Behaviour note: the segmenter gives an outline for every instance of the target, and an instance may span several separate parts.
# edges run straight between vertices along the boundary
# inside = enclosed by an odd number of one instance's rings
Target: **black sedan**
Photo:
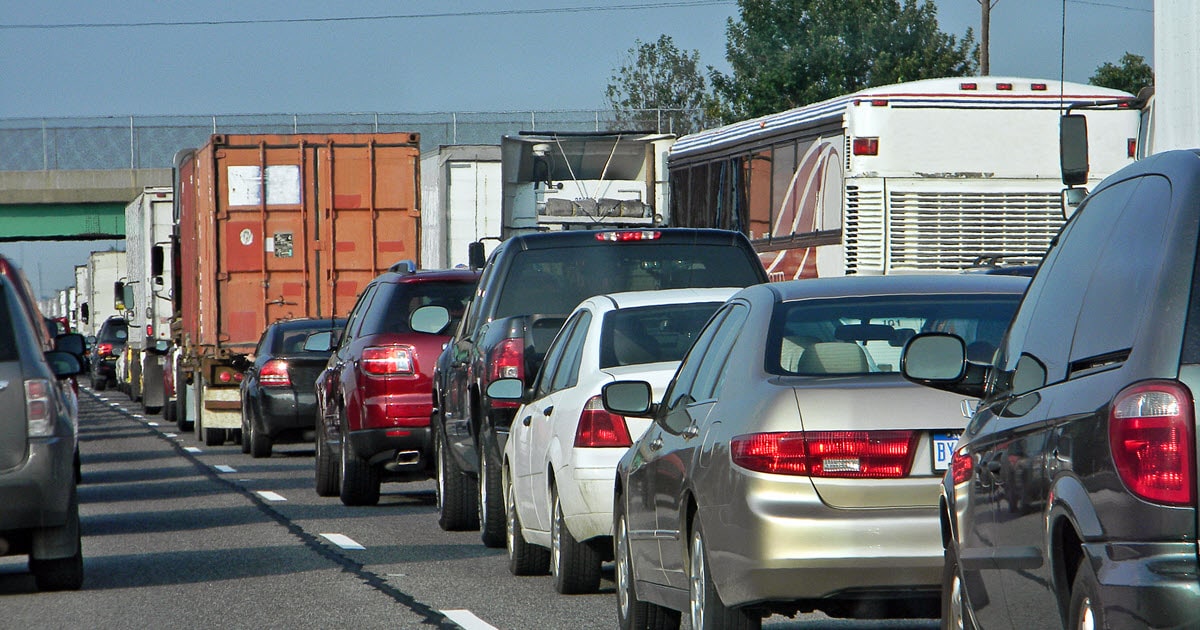
[[[345,326],[345,319],[305,319],[280,320],[268,326],[259,341],[252,362],[246,368],[240,391],[241,399],[242,450],[256,458],[269,457],[275,443],[313,441],[316,405],[314,386],[317,377],[324,368],[336,338]]]

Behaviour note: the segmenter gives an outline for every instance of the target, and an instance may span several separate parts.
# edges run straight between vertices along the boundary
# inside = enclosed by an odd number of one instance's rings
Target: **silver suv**
[[[76,405],[69,377],[82,371],[79,354],[51,347],[71,347],[82,351],[82,336],[68,334],[52,340],[30,296],[28,285],[16,267],[0,256],[0,506],[0,555],[29,555],[29,566],[40,590],[79,589],[83,582],[83,571],[77,491],[78,465]]]

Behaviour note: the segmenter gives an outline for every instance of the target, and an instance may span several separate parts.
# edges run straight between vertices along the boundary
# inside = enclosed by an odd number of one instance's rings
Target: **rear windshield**
[[[968,359],[977,362],[990,362],[1020,300],[1020,295],[947,295],[910,295],[798,300],[779,303],[773,316],[767,349],[766,369],[769,373],[784,375],[824,375],[898,372],[901,352],[908,339],[921,332],[945,332],[957,335],[966,342]]]
[[[119,321],[111,320],[105,322],[98,336],[98,341],[111,343],[114,342],[124,342],[127,338],[127,323],[123,320]]]
[[[520,251],[515,255],[508,273],[494,317],[501,318],[529,314],[568,314],[583,300],[594,295],[616,292],[683,288],[744,287],[761,282],[762,264],[738,247],[727,245],[668,244],[654,242],[609,244],[589,247],[557,248]]]
[[[392,285],[391,293],[382,293],[375,297],[362,328],[363,334],[392,333],[412,333],[408,318],[414,310],[423,306],[434,305],[446,307],[450,314],[450,322],[442,331],[450,331],[455,329],[464,312],[466,305],[473,295],[475,284],[470,282],[449,282],[427,281]]]
[[[305,351],[304,346],[310,335],[319,332],[329,332],[337,334],[345,327],[345,319],[336,319],[314,322],[308,326],[289,325],[285,328],[281,327],[274,336],[272,347],[268,349],[270,355],[299,354],[329,355],[331,351]]]
[[[607,313],[601,329],[600,348],[601,368],[629,365],[681,360],[697,334],[721,303],[705,303],[661,305],[621,309]]]

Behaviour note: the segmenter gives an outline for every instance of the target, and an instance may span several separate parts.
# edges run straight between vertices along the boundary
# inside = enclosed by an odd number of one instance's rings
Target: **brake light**
[[[102,357],[107,356],[111,356],[113,353],[113,345],[110,343],[101,343],[97,345],[97,356]]]
[[[1136,157],[1137,139],[1135,138],[1127,138],[1127,157],[1132,158]]]
[[[1012,83],[1003,82],[995,84],[998,91],[1010,91],[1014,88]]]
[[[1032,91],[1047,91],[1047,83],[1034,83],[1030,86]]]
[[[48,436],[53,434],[53,421],[51,397],[51,386],[48,379],[32,379],[24,382],[26,404],[27,432],[30,437]]]
[[[854,138],[852,147],[854,155],[877,156],[879,149],[879,139],[876,137],[863,137],[859,138]]]
[[[146,330],[145,335],[146,333],[147,338],[152,338],[153,336],[154,329],[152,324],[147,324],[146,326]]]
[[[1116,396],[1110,408],[1109,421],[1110,447],[1114,463],[1121,479],[1131,492],[1144,500],[1167,505],[1191,505],[1195,503],[1195,473],[1193,400],[1190,393],[1181,383],[1170,381],[1150,381],[1130,386]]]
[[[216,366],[213,368],[214,382],[227,385],[239,383],[243,380],[244,376],[241,372],[230,366]]]
[[[730,446],[732,459],[735,464],[754,471],[778,474],[847,478],[902,478],[910,471],[918,435],[915,431],[818,431],[814,432],[780,432],[742,435],[732,439]]]
[[[288,370],[288,365],[286,361],[279,359],[273,359],[264,364],[260,370],[259,375],[259,381],[262,386],[271,387],[286,387],[291,386],[290,376]]]
[[[610,413],[603,408],[601,397],[597,395],[590,398],[581,413],[575,436],[574,447],[629,447],[632,443],[624,417],[620,415]]]
[[[978,86],[976,82],[964,82],[960,84],[960,90],[969,91],[977,90]]]
[[[952,456],[950,464],[950,473],[954,486],[970,480],[973,474],[973,459],[965,447],[956,451]]]
[[[524,381],[524,353],[523,340],[516,338],[508,338],[499,343],[491,352],[488,363],[488,383],[503,378],[516,378]],[[491,400],[491,406],[495,408],[516,408],[521,404],[517,401],[507,401]]]
[[[384,376],[399,375],[412,375],[415,371],[415,350],[412,346],[400,345],[378,346],[368,347],[363,350],[361,363],[363,371],[368,374]]]
[[[619,242],[638,241],[657,240],[661,238],[661,232],[648,230],[629,230],[625,231],[616,231],[600,232],[596,233],[595,238],[600,241]]]

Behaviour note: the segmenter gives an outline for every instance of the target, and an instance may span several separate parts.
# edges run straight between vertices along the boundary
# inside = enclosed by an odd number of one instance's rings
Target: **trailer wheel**
[[[228,434],[226,429],[216,429],[206,428],[203,430],[204,438],[204,442],[206,446],[214,447],[223,445],[228,440]]]

